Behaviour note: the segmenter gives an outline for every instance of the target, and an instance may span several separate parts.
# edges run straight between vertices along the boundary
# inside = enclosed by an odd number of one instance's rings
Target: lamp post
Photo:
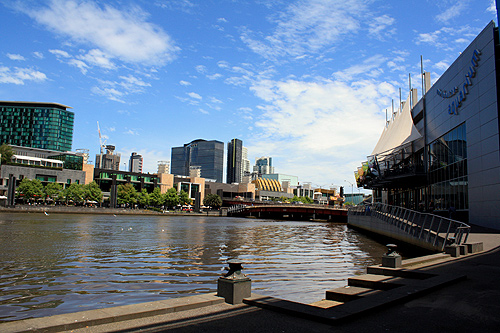
[[[353,193],[353,183],[350,182],[346,180],[343,181],[346,182],[350,184],[351,186],[351,202],[354,206]]]

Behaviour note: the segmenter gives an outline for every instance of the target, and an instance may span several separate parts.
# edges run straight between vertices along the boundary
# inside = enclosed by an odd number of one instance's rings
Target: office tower
[[[242,147],[242,183],[250,183],[251,181],[251,166],[250,161],[248,158],[248,151],[247,147]]]
[[[131,172],[142,173],[143,167],[143,160],[142,156],[136,153],[137,152],[132,152],[132,153],[129,160],[129,171]]]
[[[255,165],[253,169],[255,174],[256,173],[257,173],[259,177],[264,174],[273,174],[274,172],[274,168],[272,165],[272,158],[270,157],[260,157],[262,158],[257,158],[256,161]]]
[[[242,141],[238,139],[232,139],[227,145],[227,156],[226,183],[230,184],[233,183],[241,183],[242,179]]]
[[[70,151],[72,147],[72,142],[74,118],[74,113],[66,110],[71,107],[60,104],[54,103],[20,102],[12,101],[0,101],[0,143],[7,143],[13,145],[60,151]]]
[[[202,178],[211,179],[221,183],[223,179],[223,169],[224,147],[224,143],[219,141],[214,140],[208,141],[200,139],[191,142],[181,147],[173,147],[171,151],[171,173],[177,175],[190,176],[190,166],[198,166],[202,168],[200,173]]]
[[[112,145],[108,145],[104,148],[106,148],[106,153],[97,154],[96,156],[95,167],[98,169],[119,170],[120,160],[120,154],[118,154],[114,153],[115,148],[116,147]]]

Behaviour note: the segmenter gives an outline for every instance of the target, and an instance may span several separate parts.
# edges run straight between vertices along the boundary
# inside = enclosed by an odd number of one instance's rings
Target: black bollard
[[[222,277],[219,277],[218,281],[217,292],[217,296],[225,298],[226,303],[235,304],[239,304],[243,302],[243,299],[251,296],[251,279],[241,272],[242,268],[243,269],[241,260],[236,259],[228,259],[229,268],[227,268],[228,272]]]

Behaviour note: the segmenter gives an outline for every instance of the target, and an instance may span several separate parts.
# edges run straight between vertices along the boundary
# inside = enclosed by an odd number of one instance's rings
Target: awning
[[[374,149],[371,156],[382,154],[387,154],[398,147],[416,140],[422,137],[413,123],[410,106],[410,94],[405,102],[404,102],[402,111],[395,114],[393,118],[384,129],[381,136]]]

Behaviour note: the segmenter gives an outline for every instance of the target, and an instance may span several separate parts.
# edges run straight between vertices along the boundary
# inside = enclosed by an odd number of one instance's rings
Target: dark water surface
[[[217,278],[222,274],[228,258],[239,257],[244,263],[244,271],[252,280],[252,292],[307,303],[321,300],[328,289],[344,286],[348,277],[364,272],[366,266],[380,262],[386,247],[345,226],[326,223],[260,220],[236,218],[109,215],[53,214],[0,214],[0,321],[5,321],[44,316],[193,295],[197,293],[215,292]]]

